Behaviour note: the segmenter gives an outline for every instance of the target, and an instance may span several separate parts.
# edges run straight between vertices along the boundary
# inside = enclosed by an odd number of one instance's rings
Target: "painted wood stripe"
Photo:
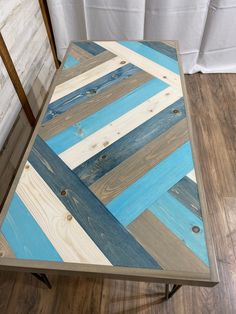
[[[177,62],[177,54],[176,49],[162,42],[150,41],[141,41],[139,42],[167,56],[172,59],[176,60]]]
[[[74,43],[82,49],[93,55],[95,55],[95,56],[105,51],[105,49],[98,45],[94,42],[90,41],[91,42],[85,41],[78,41],[80,42],[76,42]]]
[[[63,261],[59,255],[48,239],[29,212],[17,194],[15,193],[12,200],[5,218],[2,225],[1,230],[16,258],[29,259],[41,260],[54,261]]]
[[[201,219],[202,216],[200,204],[198,191],[197,184],[186,176],[182,179],[168,191],[173,196],[179,201],[184,204],[184,206],[188,208],[189,209]]]
[[[141,71],[129,77],[122,80],[106,90],[94,95],[93,97],[89,97],[87,100],[82,102],[79,106],[75,106],[63,113],[50,120],[45,124],[41,126],[39,134],[43,139],[47,139],[53,136],[66,128],[87,117],[97,111],[98,111],[110,103],[114,101],[123,96],[144,83],[153,78],[154,77],[143,71]]]
[[[72,216],[63,204],[50,188],[35,170],[28,161],[18,184],[16,191],[18,195],[33,217],[59,254],[64,262],[70,262],[85,263],[107,265],[112,265],[96,245],[89,237],[84,230]]]
[[[194,169],[187,174],[188,178],[192,180],[193,182],[197,183],[195,171],[195,169]]]
[[[135,52],[116,42],[109,42],[99,41],[98,44],[103,47],[117,55],[134,64],[138,67],[158,78],[177,89],[179,93],[182,93],[182,91],[180,79],[179,75],[173,72],[145,57]]]
[[[53,136],[47,140],[47,143],[50,147],[55,153],[59,154],[70,148],[72,146],[82,141],[86,138],[100,129],[104,127],[128,112],[166,88],[167,86],[165,83],[155,78],[143,84],[122,97],[104,107],[98,111],[84,119]]]
[[[78,105],[83,102],[97,94],[102,92],[116,84],[122,80],[127,78],[140,71],[138,68],[130,64],[121,67],[82,87],[77,89],[71,93],[68,94],[54,102],[50,103],[47,111],[44,117],[43,122],[44,123],[55,117],[60,114],[65,112],[74,106]]]
[[[124,136],[95,155],[74,169],[74,171],[86,185],[90,185],[124,161],[150,142],[165,132],[170,128],[181,120],[185,118],[186,114],[183,100],[182,98],[175,102],[142,124],[135,128]]]
[[[191,148],[189,142],[187,142],[150,170],[143,176],[107,204],[107,207],[116,218],[125,226],[131,223],[135,219],[151,204],[167,191],[190,171],[193,167]]]
[[[98,180],[89,187],[104,204],[109,202],[153,167],[187,141],[188,141],[188,131],[186,119],[183,119],[165,132],[165,133],[156,138],[121,163],[110,171],[106,173]],[[114,153],[112,158],[116,158],[116,153]],[[101,158],[101,162],[105,159]]]
[[[123,63],[126,60],[119,57],[115,57],[87,71],[82,74],[75,77],[61,84],[57,85],[55,89],[51,99],[51,103],[76,90],[82,87],[115,70],[127,64],[127,62]]]
[[[76,65],[80,64],[80,61],[70,54],[69,54],[66,59],[63,66],[64,69],[68,69],[74,67]]]
[[[10,258],[15,257],[15,256],[10,247],[6,239],[2,233],[1,231],[0,233],[0,256],[3,257],[9,257],[7,258],[12,257]]]
[[[88,59],[81,59],[80,57],[80,63],[72,68],[64,69],[61,71],[60,75],[57,80],[57,85],[58,85],[79,75],[103,63],[115,57],[115,55],[108,51],[106,51],[102,53],[95,57],[90,57],[88,62]]]
[[[142,247],[119,222],[115,219],[107,209],[85,185],[80,180],[64,163],[48,146],[38,135],[29,157],[29,161],[35,169],[74,217],[89,236],[96,244],[113,265],[120,266],[155,268],[159,268],[158,264]]]
[[[152,61],[173,72],[179,75],[179,69],[178,62],[175,60],[158,51],[151,48],[150,47],[139,42],[133,41],[121,41],[120,43],[124,46]]]
[[[102,150],[107,146],[110,145],[131,131],[163,110],[167,107],[174,102],[179,99],[179,95],[170,87],[150,98],[146,101],[114,121],[108,125],[89,136],[82,141],[80,143],[76,144],[59,155],[62,160],[72,169],[76,168],[76,167],[96,154]]]
[[[128,224],[128,229],[133,235],[152,256],[157,260],[164,270],[168,270],[188,272],[194,272],[209,273],[209,268],[187,247],[182,240],[181,240],[160,222],[149,210],[145,210],[144,212],[129,225]]]
[[[205,237],[204,228],[202,220],[200,219],[182,204],[179,202],[172,196],[168,193],[165,193],[151,205],[147,208],[173,233],[181,240],[184,242],[187,247],[193,251],[195,255],[199,258],[207,265],[209,265]],[[198,233],[194,233],[191,229],[195,226],[200,227],[200,231]]]
[[[91,54],[83,49],[82,49],[77,45],[74,43],[72,43],[71,46],[70,52],[73,56],[81,61],[87,60],[94,57],[95,56]]]

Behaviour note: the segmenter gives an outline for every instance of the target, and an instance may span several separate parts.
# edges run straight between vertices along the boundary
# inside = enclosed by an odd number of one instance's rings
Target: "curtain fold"
[[[129,40],[127,39],[139,40],[143,39],[148,40],[179,40],[180,50],[184,66],[185,73],[194,73],[200,71],[205,73],[230,72],[236,72],[236,0],[230,0],[138,0],[47,0],[51,17],[57,47],[58,57],[62,58],[70,41],[75,40],[87,39],[92,40]]]

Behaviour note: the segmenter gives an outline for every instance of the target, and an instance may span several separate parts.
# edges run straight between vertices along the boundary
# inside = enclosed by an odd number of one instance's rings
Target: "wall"
[[[0,29],[14,63],[22,84],[27,95],[35,117],[38,116],[56,69],[42,16],[39,5],[38,0],[0,0]],[[20,103],[1,59],[0,60],[0,205],[13,177],[32,130],[21,108]]]

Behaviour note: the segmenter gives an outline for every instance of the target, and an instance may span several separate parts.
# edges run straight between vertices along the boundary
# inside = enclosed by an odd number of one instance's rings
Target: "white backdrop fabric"
[[[75,40],[87,39],[92,40],[139,40],[143,39],[148,40],[178,40],[185,73],[191,73],[200,72],[207,73],[236,73],[236,0],[117,0],[47,0],[51,18],[59,59],[62,59],[70,41]]]

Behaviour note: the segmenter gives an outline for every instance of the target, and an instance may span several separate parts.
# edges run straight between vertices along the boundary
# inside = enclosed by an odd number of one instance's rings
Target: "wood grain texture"
[[[151,41],[140,41],[140,43],[141,43],[155,50],[156,50],[175,60],[177,60],[176,46],[175,48],[174,48],[163,42]]]
[[[103,76],[83,86],[70,93],[70,92],[58,100],[51,103],[50,104],[46,113],[44,117],[43,122],[44,123],[57,116],[57,115],[65,112],[74,106],[78,105],[89,98],[94,97],[94,95],[98,94],[104,90],[110,88],[117,83],[122,80],[127,78],[140,71],[138,68],[130,64],[119,68],[115,70],[110,72]]]
[[[42,15],[45,25],[47,33],[51,48],[55,64],[56,68],[59,68],[60,65],[58,59],[57,60],[56,47],[53,32],[51,22],[47,4],[48,3],[44,0],[39,0],[40,10],[41,8]]]
[[[45,234],[61,257],[66,262],[72,262],[109,265],[111,264],[98,248],[94,242],[92,241],[66,208],[60,201],[45,182],[38,174],[31,165],[27,162],[16,191],[18,195]]]
[[[131,62],[145,71],[158,78],[162,80],[173,87],[177,87],[175,88],[180,92],[181,92],[181,88],[180,79],[178,75],[172,72],[152,61],[125,47],[118,43],[114,42],[105,42],[99,41],[98,44],[108,50],[114,53],[123,58],[129,62]]]
[[[177,149],[166,158],[159,163],[117,196],[106,205],[111,212],[122,224],[126,226],[136,218],[150,205],[160,198],[172,186],[185,176],[185,174],[193,168],[192,156],[189,142],[187,142]]]
[[[29,139],[32,132],[32,128],[28,121],[28,120],[23,110],[22,109],[17,119],[0,153],[0,212],[5,198],[5,197],[10,187],[15,174],[20,162]]]
[[[16,258],[26,260],[24,259],[32,260],[34,257],[40,261],[45,260],[62,262],[62,259],[46,236],[41,229],[17,194],[15,193],[13,197],[8,211],[5,219],[2,225],[1,230],[8,243]]]
[[[146,102],[153,97],[166,88],[166,84],[157,79],[153,79],[146,82],[134,89],[130,91],[125,95],[108,104],[108,105],[104,107],[90,115],[86,118],[73,125],[72,125],[61,132],[48,139],[47,143],[53,151],[57,154],[63,153],[63,152],[86,139],[91,135],[104,128],[128,113],[132,110],[139,107],[142,103]],[[110,85],[109,89],[113,87]],[[83,101],[83,95],[82,97],[81,101]],[[67,106],[64,104],[63,108]]]
[[[38,1],[21,0],[23,1],[12,0],[7,6],[2,4],[3,10],[1,10],[0,23],[0,30],[4,38],[17,72],[24,89],[25,93],[28,97],[31,108],[35,117],[37,117],[49,88],[51,82],[55,73],[55,66],[40,8]],[[19,101],[17,97],[13,97],[14,93],[11,86],[9,78],[1,60],[0,61],[0,72],[3,100],[0,107],[0,120],[1,126],[0,138],[1,146],[14,123],[20,110]]]
[[[234,314],[236,310],[236,296],[235,292],[236,276],[236,263],[234,249],[232,242],[233,235],[230,231],[228,224],[224,218],[232,203],[236,198],[235,184],[236,178],[234,169],[236,156],[234,113],[236,109],[235,93],[236,87],[236,78],[234,74],[221,74],[217,75],[209,74],[186,75],[186,79],[192,114],[196,115],[193,120],[194,132],[199,144],[202,148],[198,156],[205,174],[203,179],[211,214],[210,219],[213,234],[216,239],[215,242],[221,282],[215,288],[182,287],[174,297],[167,302],[160,303],[163,298],[164,287],[155,283],[133,282],[129,281],[108,279],[102,280],[52,274],[48,276],[53,285],[53,290],[49,291],[43,288],[42,284],[28,274],[5,272],[0,272],[1,280],[0,308],[2,313],[10,314],[14,313],[16,307],[20,313],[27,313],[31,311],[35,313],[47,314],[52,312],[65,313],[69,310],[71,314],[77,314],[79,308],[81,313],[161,313],[166,314],[173,313],[190,314],[188,313],[220,314],[224,313]],[[233,197],[225,203],[225,196]]]
[[[177,273],[175,274],[170,272],[158,270],[155,272],[153,271],[149,273],[144,270],[136,268],[136,270],[132,269],[132,274],[128,277],[134,279],[136,276],[140,280],[142,276],[146,276],[147,273],[150,279],[153,275],[155,278],[155,280],[164,280],[162,279],[169,280],[176,280],[182,278],[182,282],[194,284],[198,281],[198,283],[206,285],[215,283],[215,281],[210,283],[209,282],[213,277],[211,279],[202,274],[198,274],[198,275],[186,272],[185,274],[181,273]],[[117,272],[117,279],[118,275],[122,277],[123,276],[127,275],[127,271],[123,269],[116,269],[115,267],[103,266],[93,270],[98,275],[105,272],[107,274],[108,272],[110,276],[114,276],[116,270]],[[59,265],[59,263],[53,263],[53,268],[54,266],[59,269],[61,268],[68,267],[67,270],[70,271],[78,271],[84,273],[87,268],[89,274],[92,267],[87,267],[84,265]],[[30,265],[33,267],[41,265],[42,267],[46,267],[46,262],[45,264],[37,263],[37,262]],[[23,266],[22,270],[24,269],[28,269],[29,263],[20,265],[19,267]],[[60,196],[67,196],[67,191],[63,189],[60,191],[64,193]],[[180,111],[174,110],[174,114],[178,115]],[[10,260],[9,267],[14,265],[14,261],[13,264]],[[176,88],[172,89],[176,92]],[[4,263],[3,267],[7,266]],[[109,268],[113,269],[114,268],[114,272]],[[61,167],[56,167],[59,169]],[[138,277],[138,273],[139,275],[141,277]],[[188,170],[186,173],[190,170]],[[30,269],[33,270],[33,268]],[[93,265],[88,265],[91,266]],[[196,279],[197,276],[197,281]]]
[[[77,45],[73,42],[71,43],[71,47],[70,51],[73,56],[81,61],[81,62],[89,59],[93,57],[93,55],[83,49],[82,49]]]
[[[78,89],[111,72],[125,65],[126,63],[127,62],[123,63],[120,62],[125,61],[119,57],[115,57],[85,72],[78,76],[74,77],[67,81],[56,86],[56,87],[53,94],[51,99],[51,103],[52,103],[57,100],[68,94],[73,92]]]
[[[82,49],[91,54],[95,56],[105,51],[105,49],[93,42],[81,41],[77,42],[74,43]]]
[[[169,58],[165,53],[164,55],[161,51],[155,50],[150,47],[146,45],[144,45],[140,42],[134,41],[120,41],[119,43],[131,50],[159,65],[172,72],[176,74],[179,74],[179,67],[177,59]]]
[[[34,127],[36,123],[36,121],[29,103],[22,85],[13,62],[1,33],[0,34],[0,55],[7,70],[10,78],[13,84],[20,101],[23,109],[24,109],[26,115],[32,127]]]
[[[2,233],[0,233],[0,257],[9,257],[11,258],[15,257],[15,256],[10,247],[9,246],[9,245],[6,239]]]
[[[95,57],[90,56],[89,58],[90,62],[87,62],[88,58],[81,58],[80,54],[79,56],[75,55],[74,58],[79,61],[79,64],[74,66],[73,68],[65,69],[63,69],[60,76],[57,81],[58,85],[63,83],[93,68],[100,64],[109,60],[115,57],[115,55],[108,51],[106,51],[102,53]],[[72,57],[74,55],[71,47],[70,52],[70,53]]]
[[[118,223],[105,207],[93,194],[78,178],[44,142],[43,140],[37,137],[34,145],[29,157],[29,161],[35,169],[61,201],[71,213],[81,226],[109,260],[113,265],[122,266],[130,266],[152,268],[159,269],[159,266],[152,257],[148,255],[138,242],[131,236],[123,226]],[[65,194],[60,191],[64,187]],[[92,210],[96,207],[96,211]],[[105,241],[106,246],[103,245]]]
[[[187,248],[183,242],[178,238],[155,217],[149,210],[145,210],[142,214],[129,225],[128,226],[128,230],[130,230],[133,235],[143,246],[159,263],[163,269],[170,270],[174,270],[194,272],[198,272],[209,273],[209,268],[199,259],[196,256],[191,250]],[[166,251],[169,251],[167,256]]]
[[[161,195],[154,203],[148,206],[148,209],[174,234],[181,240],[184,241],[185,245],[200,259],[205,263],[205,265],[209,266],[208,250],[206,244],[206,234],[202,220],[199,218],[188,209],[184,205],[178,201],[167,192]],[[199,228],[199,232],[193,232],[193,227]]]
[[[188,140],[188,131],[185,118],[164,133],[149,143],[104,175],[89,187],[102,202],[107,203],[114,198],[130,185],[143,175],[162,160],[165,158]],[[81,180],[85,181],[83,176]],[[168,147],[166,144],[168,141]]]
[[[114,121],[108,125],[89,136],[82,141],[68,149],[59,155],[62,160],[72,169],[73,169],[99,152],[107,146],[110,145],[140,125],[154,116],[179,99],[179,94],[174,91],[170,86],[163,91],[152,97],[137,107],[131,110],[127,113]],[[79,154],[75,153],[79,151]]]
[[[126,159],[160,135],[165,132],[175,124],[184,119],[186,115],[183,100],[182,98],[175,102],[151,118],[147,121],[128,133],[124,136],[99,152],[76,168],[73,170],[81,179],[85,184],[89,185],[113,169]],[[174,114],[174,110],[178,110],[178,114]]]
[[[181,180],[169,190],[170,194],[172,195],[178,200],[182,203],[200,218],[202,217],[200,203],[198,191],[196,183],[194,182],[186,176]]]
[[[135,88],[139,86],[152,78],[152,76],[142,71],[139,72],[117,83],[110,89],[101,92],[89,98],[78,106],[75,106],[65,112],[50,120],[45,124],[42,125],[39,132],[40,136],[44,139],[46,139],[53,136],[66,128],[87,117],[110,103],[123,96],[130,91]]]

